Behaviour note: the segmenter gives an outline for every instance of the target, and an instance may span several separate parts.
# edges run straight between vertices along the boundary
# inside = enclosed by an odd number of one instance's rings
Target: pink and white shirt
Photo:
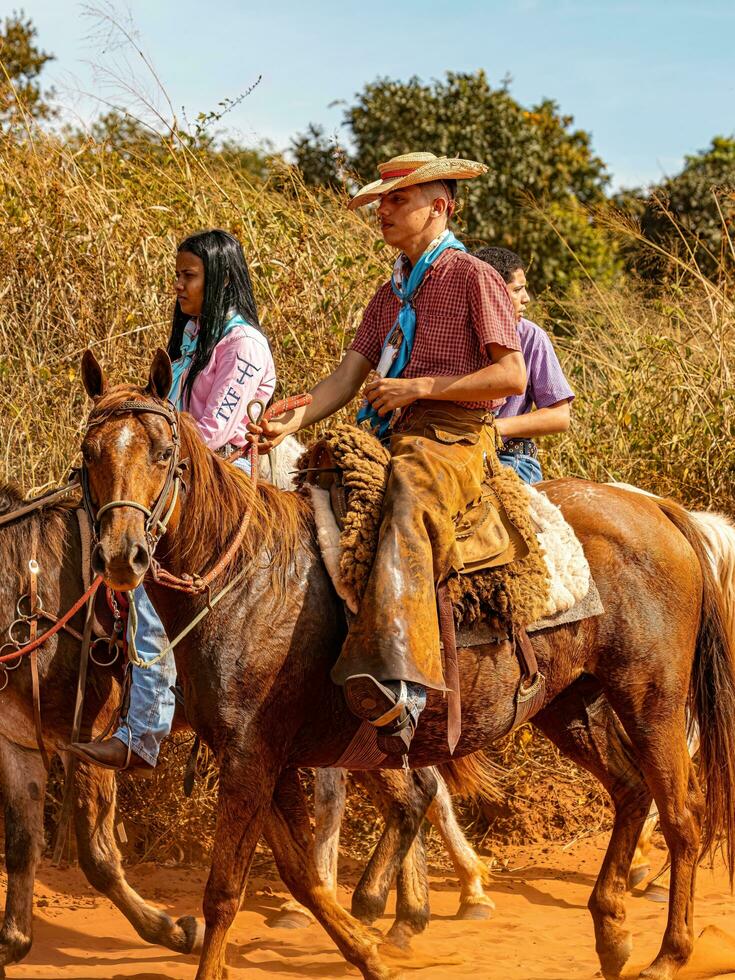
[[[239,318],[216,345],[208,363],[195,378],[186,409],[193,417],[204,441],[213,451],[227,444],[243,447],[246,443],[248,417],[246,408],[251,400],[258,399],[267,404],[273,396],[276,374],[271,352],[265,336],[255,327]],[[199,330],[195,321],[190,320],[184,330],[192,338]],[[186,375],[181,380],[182,388]]]

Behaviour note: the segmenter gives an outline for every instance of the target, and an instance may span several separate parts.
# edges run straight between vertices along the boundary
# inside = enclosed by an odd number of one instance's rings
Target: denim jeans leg
[[[542,481],[543,479],[541,468],[538,460],[534,457],[526,455],[518,455],[510,453],[499,453],[498,456],[500,462],[504,465],[514,469],[521,479],[528,484],[534,484]]]
[[[132,666],[130,702],[127,716],[113,736],[130,745],[134,752],[151,765],[156,764],[161,742],[171,729],[175,707],[175,699],[170,687],[177,681],[174,654],[170,653],[147,670]],[[163,650],[168,642],[163,626],[141,584],[135,589],[133,596],[138,616],[138,626],[135,638],[138,655],[142,660],[151,660]]]
[[[249,458],[246,456],[242,456],[235,460],[233,465],[239,469],[243,470],[247,475],[251,475],[251,468]]]

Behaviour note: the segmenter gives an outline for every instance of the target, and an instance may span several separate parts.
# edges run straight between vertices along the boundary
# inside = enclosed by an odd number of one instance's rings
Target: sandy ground
[[[454,919],[458,897],[453,877],[442,874],[431,875],[433,920],[427,932],[413,941],[412,953],[391,958],[409,979],[434,980],[453,978],[502,978],[508,980],[570,980],[599,976],[587,899],[604,851],[604,834],[565,849],[558,845],[510,852],[508,870],[497,874],[490,890],[498,906],[493,919],[485,922],[460,922]],[[143,944],[117,909],[90,889],[77,869],[57,870],[45,864],[38,879],[35,944],[25,962],[7,969],[8,979],[141,980],[192,980],[196,971],[196,960]],[[268,928],[267,921],[287,895],[279,882],[258,877],[251,882],[249,897],[233,928],[228,952],[229,978],[337,978],[358,975],[346,965],[318,925],[295,931]],[[699,870],[695,930],[698,937],[694,958],[680,977],[684,978],[735,977],[735,905],[723,868]],[[147,898],[176,915],[199,912],[205,870],[140,866],[130,870],[130,880]],[[655,956],[665,924],[667,907],[649,902],[638,892],[628,897],[628,920],[635,938],[635,952],[626,976],[633,977]],[[390,921],[387,917],[378,924],[385,932]],[[345,889],[340,895],[347,905],[350,895]],[[4,891],[5,879],[0,875],[0,891]]]

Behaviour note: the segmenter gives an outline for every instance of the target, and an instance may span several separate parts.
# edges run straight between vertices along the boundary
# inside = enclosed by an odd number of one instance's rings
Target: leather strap
[[[91,640],[95,622],[94,610],[96,598],[96,592],[88,598],[80,653],[78,679],[71,737],[70,742],[77,742],[80,735]],[[57,826],[53,849],[52,863],[57,866],[61,864],[68,836],[68,829],[71,817],[74,792],[74,775],[77,764],[77,758],[69,752],[65,778],[61,809]],[[86,571],[83,558],[83,571],[86,592]],[[80,517],[80,529],[82,518],[88,530],[86,515]],[[78,511],[78,515],[83,515],[83,511]]]
[[[24,501],[20,506],[0,515],[0,526],[13,522],[28,514],[47,507],[66,497],[71,491],[79,488],[80,484],[78,476],[74,474],[67,485],[57,490],[51,491],[32,499]]]
[[[30,664],[32,684],[33,713],[36,739],[46,770],[50,770],[50,762],[43,738],[40,701],[40,686],[38,670],[38,649],[33,649],[30,655]],[[30,576],[29,595],[30,612],[29,625],[29,642],[33,643],[37,638],[38,632],[38,622],[35,614],[38,608],[38,566],[34,556],[29,563]]]
[[[516,651],[524,677],[524,679],[533,679],[538,672],[538,665],[534,650],[526,630],[522,627],[515,628]]]
[[[440,632],[443,648],[445,681],[447,688],[447,739],[451,755],[454,751],[461,735],[461,700],[453,607],[446,582],[438,585],[437,600]]]
[[[522,674],[516,697],[515,713],[512,728],[516,727],[536,714],[543,706],[546,694],[545,677],[539,670],[534,650],[525,628],[519,627],[515,629],[513,639]]]

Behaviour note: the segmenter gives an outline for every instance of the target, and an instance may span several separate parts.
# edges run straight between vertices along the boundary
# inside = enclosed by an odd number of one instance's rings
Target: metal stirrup
[[[400,680],[400,690],[394,705],[376,719],[371,719],[370,724],[376,727],[383,727],[399,717],[408,704],[408,688],[405,681]]]

